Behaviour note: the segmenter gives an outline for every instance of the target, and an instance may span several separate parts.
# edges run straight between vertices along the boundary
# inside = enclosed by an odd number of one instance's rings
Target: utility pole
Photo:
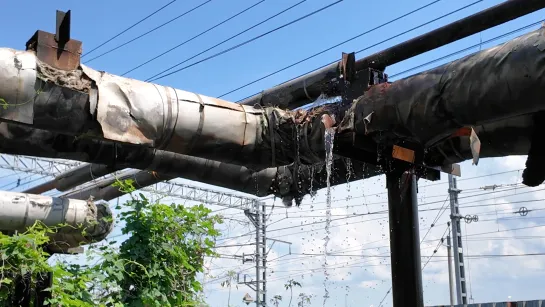
[[[243,263],[250,262],[255,262],[256,276],[255,280],[246,281],[246,275],[244,275],[244,279],[241,283],[240,277],[237,278],[239,283],[246,285],[255,291],[255,302],[257,307],[262,307],[267,305],[266,296],[266,259],[267,255],[266,236],[266,204],[260,201],[254,201],[253,208],[244,210],[245,214],[255,227],[256,235],[255,248],[255,254],[250,258],[242,257]]]
[[[447,259],[448,263],[448,269],[449,289],[450,303],[451,307],[454,306],[454,293],[452,275],[452,265],[451,261],[452,261],[451,239],[450,235],[447,235],[447,247],[448,255]]]
[[[467,304],[467,293],[465,275],[464,261],[462,241],[462,236],[460,224],[460,220],[462,217],[459,212],[458,195],[461,191],[457,189],[456,178],[451,174],[448,175],[449,189],[449,193],[451,213],[450,217],[452,226],[453,251],[455,270],[457,304]]]

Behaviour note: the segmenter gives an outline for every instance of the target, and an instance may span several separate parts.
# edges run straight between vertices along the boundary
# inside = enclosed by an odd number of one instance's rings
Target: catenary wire
[[[293,63],[273,72],[254,80],[236,88],[224,93],[217,98],[223,97],[246,87],[260,81],[272,76],[297,65],[316,57],[327,52],[348,42],[352,41],[365,35],[371,33],[384,27],[395,22],[420,11],[443,0],[436,0],[415,9],[395,18],[390,20],[371,29],[365,31],[357,35],[320,51],[303,59]]]
[[[140,39],[145,36],[173,22],[178,19],[183,17],[200,8],[214,0],[206,0],[206,1],[190,9],[179,15],[160,25],[155,27],[154,28],[143,33],[134,38],[119,45],[88,60],[84,63],[88,63],[104,56],[125,46],[135,41]]]
[[[259,22],[245,29],[214,45],[186,59],[174,66],[165,70],[164,70],[153,76],[151,78],[168,71],[186,62],[215,48],[220,46],[225,43],[232,40],[241,35],[267,22],[273,19],[294,8],[301,4],[306,0],[297,3]]]
[[[309,13],[273,29],[259,35],[229,48],[207,57],[198,61],[175,70],[164,74],[163,73],[181,64],[182,63],[178,63],[159,73],[145,80],[147,81],[155,81],[161,79],[179,72],[219,56],[241,47],[247,44],[255,41],[259,39],[275,32],[321,12],[332,7],[337,4],[338,4],[345,0],[339,0],[334,2]]]
[[[161,53],[130,69],[122,74],[121,76],[124,76],[133,71],[148,64],[157,59],[169,53],[190,42],[196,39],[228,22],[238,17],[239,16],[263,3],[266,0],[260,0],[259,2],[255,3],[231,16],[225,19],[211,27],[201,32]]]
[[[158,9],[143,18],[138,21],[107,40],[92,49],[88,52],[83,54],[80,58],[83,58],[88,55],[120,36],[151,17],[169,6],[177,1],[178,0],[173,0]]]

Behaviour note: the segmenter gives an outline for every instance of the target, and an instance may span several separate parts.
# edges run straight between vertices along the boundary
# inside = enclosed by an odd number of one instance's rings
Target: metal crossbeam
[[[249,209],[253,210],[254,203],[257,201],[257,198],[248,197],[227,192],[222,192],[218,191],[176,182],[174,181],[170,181],[166,182],[161,182],[157,183],[152,186],[140,189],[147,192],[156,193],[165,196],[180,198],[193,201],[196,201],[211,205],[215,205],[242,210]]]
[[[49,159],[18,155],[0,154],[0,168],[20,172],[39,175],[50,176],[54,177],[66,171],[83,164],[80,162],[58,159]]]

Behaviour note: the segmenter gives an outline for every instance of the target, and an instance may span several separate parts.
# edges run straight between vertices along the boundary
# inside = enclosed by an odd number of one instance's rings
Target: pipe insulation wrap
[[[8,232],[23,232],[38,221],[49,227],[55,227],[64,224],[68,225],[58,229],[52,236],[53,243],[60,248],[77,247],[83,244],[102,240],[113,230],[113,224],[112,213],[106,204],[96,204],[91,201],[69,199],[22,193],[0,191],[0,230]]]
[[[354,103],[341,124],[338,132],[349,131],[373,136],[378,143],[390,138],[400,138],[422,144],[425,148],[431,146],[444,139],[459,128],[485,124],[539,111],[545,109],[543,101],[545,85],[545,30],[541,28],[503,44],[471,55],[441,66],[389,84],[380,84],[373,87]]]

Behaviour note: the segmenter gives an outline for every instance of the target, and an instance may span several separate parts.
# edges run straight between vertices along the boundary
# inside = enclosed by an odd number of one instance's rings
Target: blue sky
[[[325,11],[228,53],[158,81],[158,83],[215,97],[381,24],[432,1],[371,1],[345,0]],[[38,29],[54,32],[56,9],[72,9],[72,37],[82,41],[85,53],[169,1],[68,1],[64,0],[48,1],[19,0],[2,2],[4,30],[0,36],[0,46],[21,49],[30,36]],[[96,69],[121,74],[257,2],[259,0],[213,1],[153,33],[111,53],[85,64]],[[544,259],[536,258],[531,260],[531,265],[523,265],[530,259],[496,260],[479,260],[474,266],[473,295],[478,302],[506,300],[509,294],[515,299],[537,299],[542,293]],[[341,53],[359,50],[447,13],[475,2],[470,0],[443,0],[419,12],[226,96],[225,100],[236,101],[340,58]],[[128,74],[132,78],[145,79],[296,3],[288,0],[266,0],[251,10],[151,63]],[[376,306],[389,288],[389,267],[379,269],[357,269],[339,270],[339,279],[332,283],[332,298],[328,305],[343,305],[347,284],[350,288],[348,299],[350,306]],[[503,25],[389,67],[386,72],[394,74],[540,20],[545,18],[544,11],[539,11]],[[179,0],[166,9],[84,58],[83,62],[121,44],[203,2],[205,0]],[[195,59],[195,61],[228,48],[333,2],[333,0],[307,0],[302,4],[280,16]],[[511,253],[545,250],[544,241],[490,240],[470,243],[470,254]],[[497,0],[483,0],[461,11],[360,53],[357,58],[370,54],[501,2]],[[448,294],[445,276],[446,264],[433,262],[424,274],[424,289],[427,304],[448,303]],[[523,167],[524,158],[486,160],[476,168],[464,163],[464,175],[481,175]],[[388,235],[384,224],[373,223],[345,225],[347,236],[363,244]],[[277,293],[288,295],[282,288],[287,272],[321,266],[318,261],[272,264],[280,272],[271,277],[271,296]],[[371,194],[383,191],[384,185],[380,180],[369,180],[364,183],[353,183],[350,191],[345,187],[335,188],[335,198],[343,199],[356,193]],[[468,226],[474,233],[492,231],[499,227],[511,228],[522,227],[531,223],[544,223],[539,220],[500,220],[495,223],[484,223]],[[306,286],[303,290],[321,297],[323,273],[302,273],[295,276]],[[207,288],[210,306],[225,306],[226,292],[213,283]],[[290,236],[290,232],[283,231],[282,236],[296,243],[295,251],[309,253],[313,246],[299,235]],[[236,266],[236,262],[222,259],[215,261],[213,274],[220,277],[224,268]],[[500,178],[480,179],[480,184],[516,182],[517,178],[511,174]],[[422,201],[430,201],[428,195],[446,195],[446,186],[434,186],[433,192],[421,192]],[[350,247],[342,234],[338,232],[333,240],[337,249]],[[278,228],[297,225],[301,220],[291,218],[278,222]],[[341,215],[366,212],[361,206],[356,209],[346,208],[336,213]],[[418,70],[430,68],[477,50],[477,48]],[[248,231],[235,224],[228,235]],[[516,36],[512,35],[488,44],[482,44],[483,49]],[[433,229],[429,238],[441,238],[442,229]],[[422,228],[434,217],[433,213],[423,216]],[[237,298],[250,291],[241,286],[236,291]],[[287,251],[275,245],[274,254],[282,255]],[[313,306],[322,306],[320,298],[314,300]],[[324,214],[316,204],[316,211],[313,215]],[[321,236],[322,229],[316,228],[315,236]],[[245,218],[240,212],[229,212],[238,215],[241,220]],[[347,204],[357,202],[362,200],[346,200]],[[529,231],[536,236],[540,229]],[[334,258],[331,262],[347,260]],[[236,249],[221,252],[235,253]],[[354,187],[361,187],[357,193]]]

